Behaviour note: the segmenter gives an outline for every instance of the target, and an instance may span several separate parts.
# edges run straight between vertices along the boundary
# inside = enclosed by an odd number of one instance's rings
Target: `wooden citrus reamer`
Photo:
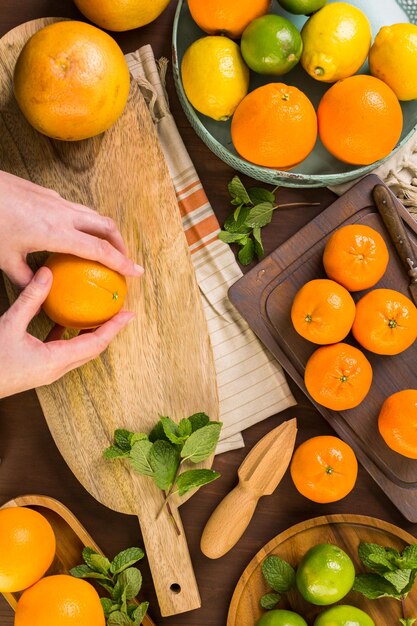
[[[60,452],[79,481],[99,502],[118,512],[138,516],[162,615],[170,615],[200,607],[200,599],[184,532],[176,507],[171,507],[181,534],[177,533],[168,515],[156,516],[163,503],[163,495],[150,479],[135,474],[125,462],[106,462],[101,453],[111,442],[115,428],[122,427],[135,431],[150,432],[160,413],[178,419],[203,410],[213,419],[218,419],[218,397],[213,359],[206,323],[172,184],[150,115],[136,85],[132,84],[129,100],[123,116],[109,131],[93,139],[75,143],[58,142],[42,136],[27,124],[14,99],[12,88],[13,69],[21,48],[31,35],[55,19],[41,19],[22,25],[8,33],[0,42],[0,168],[59,192],[66,199],[87,205],[114,219],[120,228],[131,256],[145,267],[145,276],[140,280],[130,279],[126,308],[136,312],[136,317],[100,358],[67,375],[52,385],[36,390],[46,419]],[[51,326],[45,316],[38,316],[30,330],[43,339]],[[8,292],[12,301],[16,295],[9,283]],[[36,256],[34,266],[39,265],[44,257]]]

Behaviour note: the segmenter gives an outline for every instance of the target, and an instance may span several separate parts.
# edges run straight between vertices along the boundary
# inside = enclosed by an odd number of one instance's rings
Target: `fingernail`
[[[45,285],[49,283],[50,281],[51,276],[51,272],[48,268],[44,267],[41,267],[36,273],[34,277],[35,284],[36,283],[40,285]]]
[[[137,275],[139,276],[143,274],[144,272],[144,268],[141,266],[137,264],[134,264],[134,269]]]

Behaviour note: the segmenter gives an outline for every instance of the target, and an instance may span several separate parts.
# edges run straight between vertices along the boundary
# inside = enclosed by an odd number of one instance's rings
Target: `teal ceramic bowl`
[[[243,159],[238,155],[232,143],[230,131],[230,120],[226,122],[217,122],[197,112],[188,101],[183,88],[180,69],[183,56],[187,48],[197,39],[206,35],[196,24],[191,17],[186,0],[179,0],[173,28],[173,68],[175,84],[179,98],[189,121],[198,135],[217,156],[233,168],[257,180],[276,185],[282,185],[294,187],[319,187],[336,185],[350,181],[367,174],[383,161],[361,167],[357,167],[341,162],[328,153],[319,140],[310,156],[298,166],[290,171],[282,171],[254,165]],[[352,4],[363,10],[371,23],[374,37],[382,26],[402,22],[409,22],[417,23],[417,0],[347,0]],[[316,109],[322,96],[330,85],[311,79],[299,63],[291,72],[282,77],[261,76],[251,72],[250,91],[269,82],[283,82],[300,88],[311,99]],[[399,149],[411,136],[417,128],[417,101],[402,102],[404,121],[403,132],[400,141],[393,152]],[[303,16],[295,16],[286,12],[273,0],[273,12],[285,16],[301,29],[307,18]],[[369,70],[365,64],[361,71],[365,73]]]

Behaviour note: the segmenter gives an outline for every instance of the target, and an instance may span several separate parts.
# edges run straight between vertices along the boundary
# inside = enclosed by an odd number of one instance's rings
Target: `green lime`
[[[354,565],[348,555],[340,548],[331,544],[318,544],[309,550],[305,555],[297,568],[296,579],[297,588],[305,600],[315,605],[323,606],[335,603],[342,599],[352,588],[355,577]]]
[[[320,9],[326,4],[327,0],[278,0],[279,4],[287,11],[293,14],[304,15],[310,15]]]
[[[298,614],[294,612],[286,610],[271,610],[266,613],[256,622],[255,626],[307,626],[306,621]]]
[[[275,75],[279,76],[287,73],[299,62],[303,48],[302,38],[296,27],[286,18],[273,14],[269,14],[253,20],[247,27],[243,33],[241,41],[241,47],[242,55],[247,65],[254,71],[260,74]]]
[[[326,610],[319,615],[314,622],[314,626],[375,626],[374,622],[367,613],[353,606],[347,605],[338,605]]]

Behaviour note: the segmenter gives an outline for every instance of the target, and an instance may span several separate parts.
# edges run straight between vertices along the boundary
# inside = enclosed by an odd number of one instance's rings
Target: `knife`
[[[374,200],[398,253],[410,277],[409,290],[413,301],[417,306],[417,259],[408,236],[402,219],[398,213],[393,196],[386,186],[379,184],[374,187],[373,192]]]
[[[217,559],[224,555],[234,546],[244,533],[252,518],[260,497],[270,495],[274,492],[288,468],[294,448],[297,431],[297,422],[295,418],[285,422],[270,432],[258,442],[246,457],[238,470],[239,483],[220,503],[210,517],[203,532],[201,540],[201,550],[208,558]]]

